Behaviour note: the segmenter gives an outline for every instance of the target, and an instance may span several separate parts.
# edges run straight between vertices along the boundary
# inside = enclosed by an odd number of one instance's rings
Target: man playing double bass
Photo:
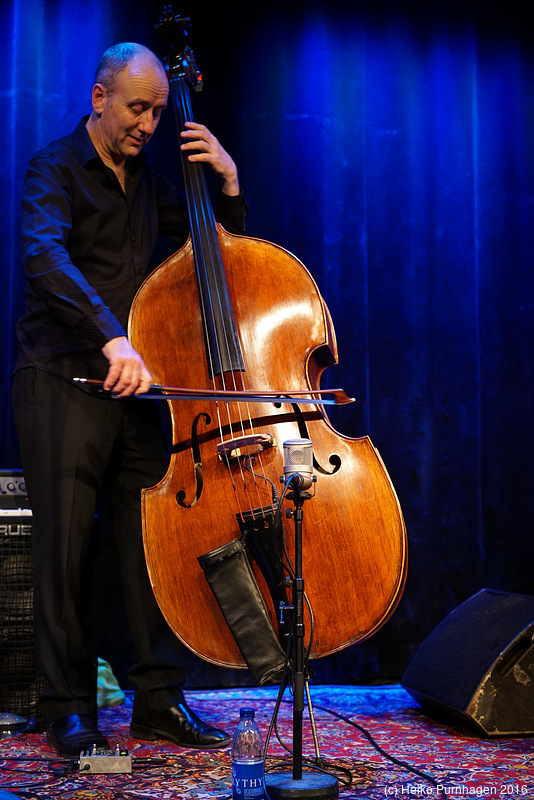
[[[148,274],[158,235],[183,244],[189,230],[183,196],[161,175],[149,169],[142,150],[152,136],[167,105],[169,89],[164,66],[150,50],[135,43],[121,43],[106,50],[99,64],[92,93],[92,113],[69,135],[49,145],[33,157],[25,178],[22,217],[22,251],[26,285],[26,309],[17,327],[20,349],[13,382],[13,401],[23,467],[33,516],[34,622],[37,655],[47,681],[39,706],[50,746],[63,755],[72,756],[89,747],[109,749],[108,741],[98,729],[96,709],[96,660],[87,587],[91,584],[91,547],[97,498],[105,495],[119,555],[130,626],[138,658],[128,675],[135,687],[131,732],[138,739],[166,738],[183,747],[216,748],[229,744],[230,736],[200,719],[186,704],[182,690],[185,676],[175,638],[161,615],[151,589],[143,551],[140,502],[142,488],[155,485],[167,471],[168,455],[156,403],[141,402],[130,396],[146,392],[152,380],[140,356],[130,344],[126,333],[129,310],[135,293]],[[234,162],[205,126],[188,122],[181,149],[196,151],[188,158],[207,163],[222,182],[217,217],[230,232],[244,233],[246,209]],[[110,397],[95,397],[72,381],[78,375],[102,379]]]

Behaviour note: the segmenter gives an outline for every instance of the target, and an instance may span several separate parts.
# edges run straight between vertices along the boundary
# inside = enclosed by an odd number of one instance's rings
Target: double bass
[[[353,439],[335,431],[321,402],[320,376],[339,359],[332,317],[311,274],[299,259],[280,246],[264,240],[228,233],[215,221],[202,165],[181,156],[191,232],[185,245],[153,271],[136,294],[129,318],[129,337],[157,384],[194,390],[196,400],[168,397],[173,440],[168,471],[159,484],[142,491],[142,518],[145,553],[154,594],[170,627],[185,645],[204,660],[223,667],[243,668],[247,666],[199,563],[199,557],[236,539],[246,539],[247,529],[270,537],[274,519],[283,519],[278,507],[284,441],[305,438],[313,443],[314,492],[305,509],[302,564],[310,610],[306,610],[306,625],[313,613],[313,638],[308,655],[312,659],[332,654],[373,635],[392,614],[402,594],[407,568],[406,532],[399,502],[381,457],[368,436]],[[166,63],[179,130],[193,117],[191,97],[201,80],[187,37],[190,21],[168,13],[159,26],[180,33],[181,45],[171,44]],[[251,556],[251,567],[277,637],[281,635],[276,600],[257,561]],[[289,551],[293,545],[291,526],[280,522]]]

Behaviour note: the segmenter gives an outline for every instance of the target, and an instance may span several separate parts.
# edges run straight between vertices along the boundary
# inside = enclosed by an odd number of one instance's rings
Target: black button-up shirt
[[[152,258],[158,237],[162,236],[180,245],[186,240],[189,228],[184,198],[164,176],[149,169],[143,153],[127,161],[126,193],[122,189],[116,176],[101,160],[90,139],[83,119],[72,134],[52,143],[32,158],[25,178],[22,214],[22,254],[26,283],[26,311],[18,323],[19,354],[16,369],[33,366],[69,379],[83,375],[104,379],[109,365],[100,350],[109,339],[125,335],[130,307],[136,292],[153,267]],[[243,196],[229,197],[221,193],[217,213],[218,220],[233,233],[244,233],[246,206]]]

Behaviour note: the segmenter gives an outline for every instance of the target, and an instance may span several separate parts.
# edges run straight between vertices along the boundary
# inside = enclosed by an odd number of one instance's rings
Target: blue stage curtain
[[[251,208],[249,234],[277,242],[298,256],[314,276],[333,316],[341,364],[326,371],[324,383],[343,386],[358,402],[331,415],[337,430],[352,436],[369,434],[386,463],[404,510],[410,540],[410,567],[407,588],[394,618],[366,644],[317,663],[318,676],[328,681],[398,677],[420,641],[449,611],[484,585],[534,595],[533,451],[534,54],[529,11],[510,1],[496,10],[481,2],[325,2],[180,3],[175,10],[193,17],[193,44],[206,84],[195,115],[210,126],[236,159]],[[20,193],[25,164],[35,148],[70,130],[88,109],[94,67],[102,50],[115,40],[138,40],[156,48],[152,2],[44,2],[20,0],[2,8],[0,53],[4,125],[2,172],[2,319],[4,348],[0,389],[3,417],[1,457],[6,467],[19,465],[9,409],[9,377],[15,354],[14,325],[24,303],[18,240]],[[177,175],[179,162],[171,163],[175,137],[169,113],[150,158]]]

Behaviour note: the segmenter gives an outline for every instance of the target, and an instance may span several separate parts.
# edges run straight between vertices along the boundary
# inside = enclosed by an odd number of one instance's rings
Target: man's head
[[[107,49],[100,60],[92,93],[93,112],[87,125],[92,140],[99,154],[109,166],[120,166],[127,158],[137,155],[150,139],[167,104],[169,88],[164,66],[154,53],[138,43],[121,43]]]

